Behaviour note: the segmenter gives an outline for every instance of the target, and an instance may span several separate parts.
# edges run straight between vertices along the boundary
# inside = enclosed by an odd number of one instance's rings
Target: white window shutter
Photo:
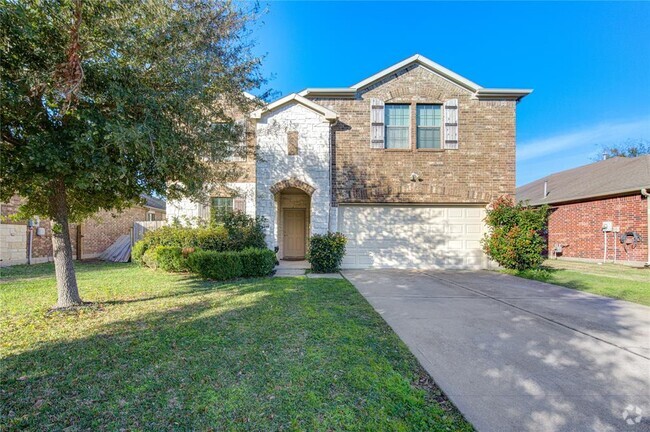
[[[246,207],[246,203],[245,198],[241,197],[235,197],[233,200],[233,210],[238,212],[245,213]]]
[[[444,102],[444,149],[458,149],[458,127],[459,123],[458,116],[458,99],[452,99]]]
[[[370,99],[370,111],[371,135],[370,148],[384,148],[385,135],[384,126],[385,119],[384,108],[384,102],[378,99]]]

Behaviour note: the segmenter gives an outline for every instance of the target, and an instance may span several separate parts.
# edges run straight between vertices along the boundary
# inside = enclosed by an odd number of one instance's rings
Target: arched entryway
[[[315,189],[310,185],[302,181],[293,178],[278,182],[271,189],[276,201],[276,228],[278,236],[279,258],[285,260],[304,260],[306,255],[311,223],[311,196]]]
[[[311,200],[310,196],[300,189],[294,188],[286,188],[279,193],[278,212],[278,231],[280,243],[280,255],[281,259],[290,260],[304,260],[306,255],[308,234],[310,230],[310,214]]]

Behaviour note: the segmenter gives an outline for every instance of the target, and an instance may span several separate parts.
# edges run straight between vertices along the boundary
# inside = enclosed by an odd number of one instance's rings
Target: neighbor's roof
[[[414,65],[419,65],[457,85],[462,87],[474,93],[474,96],[479,99],[509,99],[518,101],[533,91],[532,89],[514,89],[492,88],[484,88],[469,80],[419,54],[416,54],[389,67],[347,88],[309,88],[299,92],[300,96],[323,97],[354,97],[357,92],[375,83]]]
[[[576,168],[552,174],[522,186],[516,189],[516,201],[529,201],[530,205],[553,204],[572,201],[581,201],[600,197],[622,195],[638,192],[643,188],[650,188],[650,154],[633,158],[621,157],[615,157]],[[544,197],[544,185],[547,181],[547,196]]]
[[[142,193],[141,197],[144,201],[144,206],[147,207],[163,210],[166,210],[166,201],[162,199],[156,198]]]

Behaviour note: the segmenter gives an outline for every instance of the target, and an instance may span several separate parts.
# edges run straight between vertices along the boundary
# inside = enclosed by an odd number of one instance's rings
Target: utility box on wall
[[[611,232],[613,229],[613,222],[611,221],[606,221],[602,223],[602,231],[607,232]]]

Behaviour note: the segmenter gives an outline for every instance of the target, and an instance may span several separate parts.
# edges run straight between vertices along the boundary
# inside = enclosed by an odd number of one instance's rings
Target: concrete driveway
[[[650,431],[650,308],[632,303],[610,299],[552,285],[491,272],[430,272],[395,270],[350,270],[343,272],[409,347],[436,382],[466,417],[480,431]]]

